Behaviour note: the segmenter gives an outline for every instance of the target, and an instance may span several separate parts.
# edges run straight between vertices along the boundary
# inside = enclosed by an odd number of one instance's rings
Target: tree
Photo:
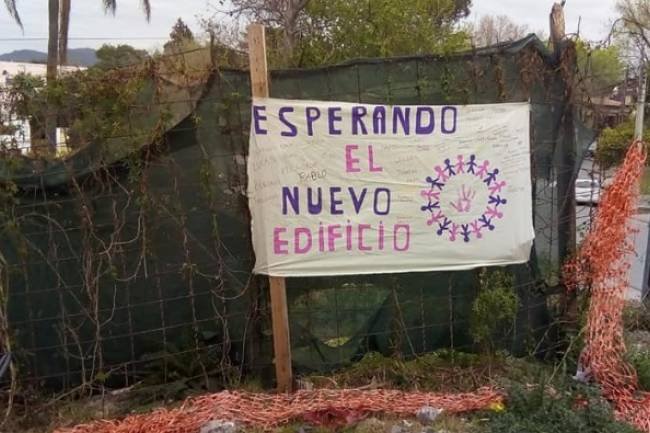
[[[263,23],[267,28],[267,45],[271,62],[283,66],[306,66],[336,62],[354,57],[385,56],[424,53],[438,53],[469,46],[467,33],[458,29],[456,23],[468,14],[471,0],[339,0],[321,1],[299,0],[233,0],[229,15]]]
[[[301,39],[299,56],[296,63],[310,65],[314,64],[339,62],[346,59],[361,57],[380,57],[413,54],[443,53],[469,47],[469,34],[457,29],[457,21],[466,15],[470,1],[448,0],[412,0],[390,1],[348,0],[332,0],[327,2],[311,2],[306,9],[306,29]]]
[[[173,42],[182,42],[186,40],[194,40],[194,35],[190,29],[180,17],[179,17],[174,25],[170,34],[170,40]]]
[[[612,45],[608,47],[591,47],[588,43],[581,40],[576,40],[577,64],[581,79],[584,86],[584,90],[591,96],[611,94],[614,86],[620,83],[623,77],[624,66],[617,46]]]
[[[59,31],[58,40],[59,38],[58,53],[58,63],[61,65],[66,65],[68,57],[68,37],[70,20],[71,0],[60,0],[59,21],[58,25]]]
[[[57,70],[59,59],[59,12],[60,0],[48,0],[48,30],[49,28],[48,43],[47,72],[47,82],[51,83],[57,78]],[[48,107],[45,122],[45,135],[50,148],[56,153],[56,121],[57,117],[56,108],[48,97]],[[37,149],[37,151],[44,151],[47,149]]]
[[[620,24],[619,28],[615,25],[613,29],[615,33],[622,33],[633,39],[637,46],[643,51],[650,46],[650,3],[646,0],[619,0],[616,5],[617,10],[621,16],[616,22]]]
[[[113,46],[115,45],[103,44],[96,52],[96,54],[98,61],[94,66],[94,68],[103,69],[110,69],[128,66],[140,63],[146,59],[148,55],[145,50],[139,50],[129,45],[123,44]]]
[[[293,56],[297,43],[300,30],[300,24],[301,18],[304,18],[304,10],[311,0],[231,0],[232,8],[229,14],[232,16],[243,16],[249,19],[260,23],[272,29],[276,29],[281,33],[282,56],[285,63],[289,63],[289,59]]]
[[[164,44],[164,50],[167,51],[174,49],[181,50],[192,47],[196,47],[195,39],[193,34],[189,27],[187,26],[181,18],[178,18],[170,33],[170,40]]]
[[[71,5],[71,0],[48,0],[48,47],[47,70],[47,78],[49,82],[53,81],[57,76],[57,66],[67,63],[68,39]],[[56,129],[56,113],[49,109],[46,118],[46,135],[50,143],[55,143]],[[18,25],[22,27],[21,19],[16,7],[16,0],[5,0],[5,5],[9,13],[14,19]],[[117,6],[117,0],[102,0],[106,13],[110,13],[115,14]],[[141,4],[146,16],[147,20],[150,20],[151,12],[150,0],[141,0]]]
[[[477,25],[472,27],[472,41],[475,46],[479,47],[492,45],[503,42],[507,42],[523,38],[528,31],[527,26],[517,24],[505,15],[499,15],[495,16],[489,15],[481,16],[481,18]]]

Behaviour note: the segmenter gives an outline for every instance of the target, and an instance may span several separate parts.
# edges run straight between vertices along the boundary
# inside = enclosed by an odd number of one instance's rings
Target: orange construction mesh
[[[626,351],[624,339],[622,317],[626,291],[629,286],[629,263],[626,259],[627,253],[633,249],[631,238],[630,218],[635,213],[641,177],[645,168],[646,153],[643,143],[637,140],[630,148],[623,164],[617,171],[611,185],[605,191],[600,201],[593,228],[584,240],[575,260],[568,263],[565,269],[565,275],[569,276],[569,287],[574,289],[579,286],[592,287],[587,322],[585,348],[580,360],[583,367],[602,388],[603,396],[611,402],[618,418],[629,422],[642,431],[650,433],[650,394],[638,392],[638,382],[635,369],[623,359]]]
[[[431,406],[453,413],[485,409],[502,401],[502,395],[493,389],[481,388],[474,393],[458,394],[443,394],[389,390],[327,390],[299,391],[293,394],[262,394],[226,391],[187,400],[182,406],[174,409],[160,409],[148,414],[132,415],[118,421],[99,421],[67,429],[60,429],[54,433],[198,433],[201,426],[209,421],[218,419],[238,422],[252,426],[268,429],[295,420],[302,419],[314,424],[341,424],[356,421],[371,413],[384,413],[402,416],[413,416],[422,406]]]

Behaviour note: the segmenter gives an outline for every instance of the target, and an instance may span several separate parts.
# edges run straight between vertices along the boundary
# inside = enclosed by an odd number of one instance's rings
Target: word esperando
[[[458,120],[458,109],[453,106],[434,107],[430,106],[389,106],[379,105],[373,106],[357,105],[345,110],[340,106],[334,106],[323,108],[312,106],[282,106],[272,112],[267,111],[266,105],[252,105],[253,128],[256,135],[269,135],[269,122],[281,122],[280,136],[286,137],[313,136],[317,127],[323,128],[329,135],[341,135],[345,134],[358,135],[428,135],[436,133],[451,134],[456,133]]]

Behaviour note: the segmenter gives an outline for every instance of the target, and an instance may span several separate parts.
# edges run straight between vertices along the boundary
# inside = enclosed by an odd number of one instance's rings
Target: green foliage
[[[466,0],[404,0],[399,2],[383,0],[378,1],[358,0],[334,0],[328,1],[310,2],[305,11],[305,24],[301,40],[293,62],[298,65],[307,66],[336,63],[347,59],[365,57],[378,57],[451,52],[470,45],[468,33],[456,29],[455,24],[457,20],[465,15],[470,2]]]
[[[633,120],[628,120],[613,128],[606,128],[602,131],[598,140],[598,146],[596,152],[596,159],[601,166],[605,168],[609,168],[621,163],[629,146],[634,138],[634,132],[635,126]],[[644,142],[650,140],[650,130],[644,127]]]
[[[622,80],[624,67],[618,46],[613,45],[603,48],[592,48],[586,41],[578,40],[576,43],[577,65],[587,92],[591,96],[609,94],[614,86]]]
[[[96,52],[96,54],[98,61],[94,66],[94,68],[105,69],[103,70],[128,66],[137,65],[143,62],[149,57],[145,50],[140,50],[125,44],[115,45],[103,44]]]
[[[10,103],[11,108],[17,117],[31,121],[32,141],[37,142],[39,135],[43,131],[48,103],[53,104],[56,108],[59,126],[69,126],[70,144],[74,149],[93,141],[104,142],[112,137],[131,136],[135,132],[132,128],[133,122],[130,113],[146,83],[146,64],[136,68],[122,69],[105,69],[98,67],[65,75],[46,84],[42,79],[28,75],[18,75],[13,82],[9,92],[11,96]]]
[[[650,331],[650,307],[649,307],[642,303],[636,302],[631,302],[626,305],[623,312],[624,327],[626,331],[634,331],[638,330],[645,331]]]
[[[473,303],[470,321],[470,332],[475,342],[489,352],[492,353],[496,350],[498,338],[513,327],[518,307],[518,299],[514,289],[514,277],[503,270],[493,270],[483,269],[480,273],[480,291]]]
[[[366,386],[371,383],[387,388],[404,389],[415,389],[440,392],[467,392],[491,383],[495,376],[507,374],[511,371],[518,377],[526,374],[523,369],[510,359],[499,357],[496,364],[493,357],[455,351],[447,349],[442,349],[437,351],[407,360],[384,356],[375,352],[368,353],[360,360],[325,377],[319,375],[307,376],[304,381],[312,383],[316,387],[329,387],[333,385],[340,388],[352,388]]]
[[[488,430],[493,433],[547,432],[552,433],[632,433],[637,431],[627,424],[615,420],[611,409],[607,403],[591,389],[586,387],[579,387],[572,389],[562,389],[558,390],[547,386],[542,382],[531,389],[520,386],[515,386],[509,389],[506,407],[505,411],[499,412],[490,418],[488,425]]]
[[[631,350],[628,356],[628,360],[636,370],[641,390],[650,391],[650,347],[643,350]]]

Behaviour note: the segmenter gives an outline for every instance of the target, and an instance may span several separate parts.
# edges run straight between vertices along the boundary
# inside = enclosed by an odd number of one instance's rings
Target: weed
[[[628,355],[628,360],[636,370],[640,388],[646,391],[650,391],[650,349],[647,348],[643,350],[632,350]]]
[[[514,280],[512,276],[504,271],[483,269],[480,274],[480,283],[481,289],[472,306],[472,313],[470,323],[470,332],[475,342],[489,353],[494,353],[497,346],[497,340],[506,332],[513,327],[518,305],[518,299],[514,289]]]
[[[492,433],[550,432],[557,433],[632,433],[637,431],[627,424],[615,420],[610,406],[591,388],[581,386],[557,389],[546,385],[543,380],[533,387],[513,386],[509,390],[506,410],[492,415],[487,423],[488,430]]]

